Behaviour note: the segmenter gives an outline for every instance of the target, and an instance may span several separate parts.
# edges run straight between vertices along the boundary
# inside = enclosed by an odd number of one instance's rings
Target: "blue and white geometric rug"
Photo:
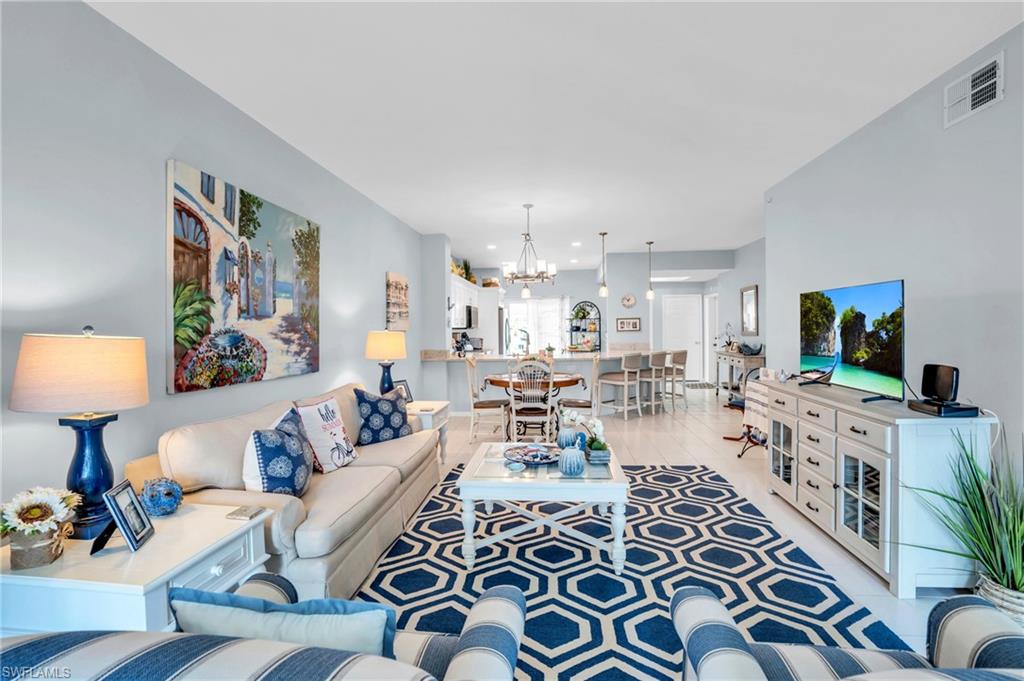
[[[853,602],[827,573],[789,539],[781,535],[754,505],[739,495],[723,477],[705,466],[623,466],[631,482],[625,538],[627,553],[624,574],[615,576],[606,553],[543,527],[478,550],[475,568],[468,574],[460,554],[463,529],[455,486],[461,466],[450,473],[407,530],[380,561],[355,598],[390,604],[397,610],[399,628],[458,634],[469,607],[486,587],[513,583],[526,593],[527,621],[516,677],[524,679],[681,679],[680,645],[669,618],[668,607],[673,592],[682,585],[704,585],[715,591],[747,634],[755,641],[908,649],[907,645],[867,609]],[[488,517],[480,504],[477,515],[477,537],[482,537],[528,521],[498,505]],[[609,520],[592,511],[562,521],[580,531],[606,540],[611,535]],[[569,505],[560,503],[523,504],[535,512],[552,513]]]

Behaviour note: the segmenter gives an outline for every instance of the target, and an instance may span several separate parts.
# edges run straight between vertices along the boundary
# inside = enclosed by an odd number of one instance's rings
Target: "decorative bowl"
[[[559,458],[559,452],[542,445],[530,444],[532,445],[520,445],[508,448],[504,452],[504,456],[507,460],[521,463],[527,466],[539,466],[557,463]]]

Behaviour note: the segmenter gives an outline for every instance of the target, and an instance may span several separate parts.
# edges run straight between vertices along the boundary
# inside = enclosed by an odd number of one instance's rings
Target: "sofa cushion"
[[[314,476],[307,491],[302,500],[307,510],[307,518],[295,531],[295,546],[300,558],[313,558],[327,555],[354,533],[391,499],[401,484],[401,477],[397,469],[384,466],[359,466],[351,465],[330,474]]]
[[[364,389],[363,383],[348,383],[321,395],[296,401],[295,405],[301,407],[317,404],[332,396],[336,398],[340,409],[340,416],[349,434],[353,437],[357,436],[362,423],[356,398],[354,393],[355,389]]]
[[[412,433],[412,429],[408,422],[406,410],[406,399],[399,390],[393,390],[383,395],[379,395],[360,389],[355,390],[362,422],[357,442],[361,445],[374,444],[404,437]]]
[[[422,431],[394,440],[358,447],[359,457],[349,466],[385,466],[397,469],[403,482],[413,475],[427,458],[433,455],[438,439],[438,432],[434,429]]]
[[[280,416],[292,407],[289,401],[279,401],[268,405],[258,410],[225,419],[184,425],[164,433],[159,440],[158,451],[161,467],[165,475],[179,482],[186,493],[211,486],[226,489],[244,489],[242,466],[246,444],[253,430],[269,428]]]

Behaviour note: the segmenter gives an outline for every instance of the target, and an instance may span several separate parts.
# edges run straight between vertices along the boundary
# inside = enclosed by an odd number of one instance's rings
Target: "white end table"
[[[152,518],[156,534],[133,554],[117,531],[102,552],[89,556],[93,540],[69,540],[62,557],[50,565],[26,570],[11,571],[9,545],[0,549],[0,635],[7,636],[49,631],[92,630],[126,630],[149,631],[173,630],[174,624],[168,601],[168,589],[177,586],[213,591],[226,591],[263,568],[269,557],[265,550],[263,522],[273,511],[267,510],[250,520],[233,520],[225,517],[234,507],[185,503],[173,516]]]
[[[415,400],[406,404],[407,414],[418,416],[425,428],[437,428],[439,432],[440,455],[441,463],[444,464],[446,460],[446,449],[450,402],[446,401]]]
[[[477,549],[484,547],[545,525],[563,534],[607,552],[610,556],[615,574],[622,574],[626,554],[624,542],[625,514],[629,485],[628,480],[613,455],[609,465],[593,465],[586,462],[583,476],[578,478],[563,477],[556,465],[530,467],[515,473],[505,466],[504,450],[520,443],[483,443],[466,466],[457,483],[459,496],[462,502],[462,516],[464,531],[462,554],[469,570],[473,568]],[[532,521],[483,539],[475,538],[475,504],[484,501],[487,511],[496,502]],[[612,542],[602,541],[557,521],[595,505],[603,516],[611,504]],[[514,501],[568,502],[575,501],[580,503],[544,517],[521,507]]]

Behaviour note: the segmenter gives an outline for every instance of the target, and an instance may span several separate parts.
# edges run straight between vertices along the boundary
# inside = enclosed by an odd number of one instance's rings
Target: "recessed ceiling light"
[[[492,244],[489,244],[485,247],[489,250],[494,250],[496,249],[496,245]]]
[[[577,259],[570,259],[570,261],[568,261],[572,264],[575,264],[579,262],[579,260]]]
[[[579,247],[583,244],[579,241],[575,241],[571,243],[571,246],[575,247]]]

